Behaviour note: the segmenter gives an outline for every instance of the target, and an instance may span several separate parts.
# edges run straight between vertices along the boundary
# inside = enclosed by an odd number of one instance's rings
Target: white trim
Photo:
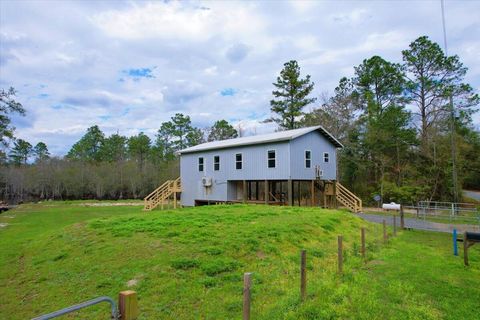
[[[270,169],[275,169],[276,167],[277,162],[276,159],[277,157],[276,156],[277,152],[276,154],[276,149],[267,149],[267,168]],[[275,156],[274,161],[275,161],[275,165],[274,167],[270,167],[269,164],[269,155],[268,157],[269,152],[270,152],[273,151]]]
[[[311,169],[312,165],[312,151],[307,149],[305,150],[304,151],[304,168],[307,169]],[[310,156],[310,157],[308,160],[306,156],[307,152],[309,152]],[[307,165],[307,160],[311,161],[310,162],[310,166],[308,168]]]
[[[235,170],[239,170],[243,170],[243,154],[242,152],[238,152],[236,153],[235,154]],[[239,169],[237,167],[237,162],[240,162],[241,164],[241,168]],[[237,155],[240,155],[241,156],[241,160],[239,161],[237,161]]]
[[[330,156],[329,152],[324,152],[323,155],[323,162],[326,163],[330,163]],[[326,158],[324,157],[327,156],[328,161],[325,161]]]

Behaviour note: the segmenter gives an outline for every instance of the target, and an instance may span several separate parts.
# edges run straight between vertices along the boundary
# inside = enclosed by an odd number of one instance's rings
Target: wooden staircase
[[[352,212],[357,213],[362,211],[362,200],[349,190],[338,182],[336,182],[336,199],[343,205],[352,211]]]
[[[168,203],[169,199],[173,196],[173,204],[175,209],[177,206],[177,193],[181,193],[181,184],[180,177],[174,180],[169,180],[164,183],[144,198],[144,210],[150,211],[157,207],[161,204],[162,210],[165,203]]]

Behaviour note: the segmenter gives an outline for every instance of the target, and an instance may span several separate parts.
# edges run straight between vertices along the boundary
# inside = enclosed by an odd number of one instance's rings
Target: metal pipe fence
[[[55,311],[51,313],[34,318],[31,320],[46,320],[59,317],[60,316],[77,311],[84,308],[103,302],[108,302],[111,306],[111,319],[115,320],[119,319],[119,315],[116,303],[113,299],[107,296],[103,296],[91,300],[59,310]]]
[[[419,201],[416,205],[408,206],[404,206],[406,212],[414,215],[416,219],[431,220],[436,218],[440,220],[446,220],[450,222],[457,222],[459,221],[471,224],[476,224],[480,225],[480,209],[473,204],[469,203],[439,202],[440,201]]]

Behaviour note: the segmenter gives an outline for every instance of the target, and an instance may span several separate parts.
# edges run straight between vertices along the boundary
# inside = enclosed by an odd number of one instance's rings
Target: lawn
[[[451,240],[448,234],[406,231],[391,239],[387,245],[382,244],[380,226],[368,223],[345,211],[310,208],[236,205],[189,208],[172,211],[143,212],[140,206],[86,206],[80,202],[50,202],[42,204],[26,205],[0,215],[0,223],[9,223],[0,232],[0,319],[26,319],[101,295],[116,297],[119,291],[130,289],[137,291],[142,319],[240,319],[242,308],[242,277],[244,272],[253,272],[252,319],[477,319],[480,311],[480,244],[471,248],[470,267],[464,268],[461,257],[454,257],[451,252]],[[301,248],[307,250],[308,298],[303,304],[299,299],[299,256]],[[108,319],[108,307],[104,305],[84,310],[69,317],[77,319]],[[345,246],[344,275],[336,275],[337,234],[343,234]],[[364,264],[359,254],[360,229],[363,225],[367,230],[368,263]]]

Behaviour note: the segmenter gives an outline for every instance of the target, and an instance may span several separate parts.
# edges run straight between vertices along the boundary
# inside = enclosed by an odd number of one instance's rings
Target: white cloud
[[[273,124],[266,125],[260,122],[270,115],[269,106],[273,82],[286,61],[297,58],[304,73],[310,74],[316,85],[314,95],[333,90],[341,77],[353,75],[353,68],[366,58],[378,55],[395,62],[401,62],[401,50],[419,36],[426,35],[441,44],[443,40],[439,5],[435,9],[436,2],[323,1],[257,2],[230,1],[186,2],[59,2],[45,10],[46,2],[0,1],[0,87],[14,86],[19,92],[18,98],[27,108],[27,118],[14,118],[18,136],[33,142],[44,140],[55,154],[62,154],[92,125],[97,124],[108,134],[116,132],[129,135],[143,131],[153,136],[162,123],[178,112],[189,114],[194,124],[203,127],[223,118],[240,125],[250,134],[274,130]],[[467,81],[480,90],[480,65],[478,61],[480,22],[478,18],[480,2],[446,2],[449,51],[459,55],[468,68]],[[129,76],[128,70],[150,70],[145,75]],[[480,125],[480,114],[474,120]],[[222,97],[222,92],[233,93]]]

